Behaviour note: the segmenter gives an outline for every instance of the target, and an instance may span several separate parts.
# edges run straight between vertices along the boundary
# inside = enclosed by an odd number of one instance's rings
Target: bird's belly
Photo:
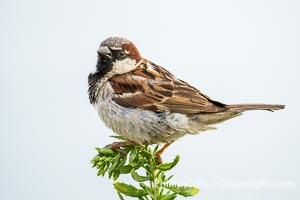
[[[111,128],[113,131],[122,136],[127,140],[133,141],[141,144],[148,143],[146,144],[161,143],[172,142],[186,134],[189,133],[195,134],[203,130],[207,130],[206,125],[184,114],[165,112],[158,113],[147,110],[145,110],[134,108],[126,108],[116,104],[113,100],[113,94],[111,86],[108,84],[103,84],[100,88],[95,106],[98,112],[98,114],[107,127]]]
[[[98,113],[100,117],[106,125],[108,127],[118,134],[122,136],[127,140],[134,141],[141,144],[164,143],[173,141],[181,137],[188,132],[189,127],[188,118],[184,115],[176,113],[157,113],[146,110],[125,108],[116,104],[113,100],[109,99],[103,99],[99,100],[96,106]]]
[[[158,125],[163,122],[161,118],[155,114],[148,111],[137,109],[130,109],[122,107],[111,101],[105,101],[105,100],[98,103],[97,107],[98,113],[100,117],[106,125],[119,135],[123,136],[126,140],[134,141],[141,144],[144,143],[154,143],[158,142],[160,134],[164,133],[166,129],[166,125]]]

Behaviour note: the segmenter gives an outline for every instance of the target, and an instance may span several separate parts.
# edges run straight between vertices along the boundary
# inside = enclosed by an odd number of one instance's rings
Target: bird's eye
[[[121,50],[118,54],[118,56],[122,58],[126,56],[126,54],[122,51]]]

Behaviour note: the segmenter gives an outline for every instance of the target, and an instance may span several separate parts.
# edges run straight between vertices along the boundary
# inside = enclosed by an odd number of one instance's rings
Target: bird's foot
[[[174,142],[169,142],[171,143],[166,143],[156,154],[156,164],[159,165],[163,163],[163,161],[161,157],[161,155],[166,149],[167,148]]]
[[[109,149],[115,150],[116,151],[120,153],[121,155],[121,156],[125,157],[127,153],[123,148],[120,147],[130,146],[137,145],[137,143],[132,141],[123,141],[121,142],[114,142],[110,144],[105,146],[104,148]]]
[[[163,163],[163,161],[160,154],[156,154],[156,159],[155,160],[157,165],[159,165]]]

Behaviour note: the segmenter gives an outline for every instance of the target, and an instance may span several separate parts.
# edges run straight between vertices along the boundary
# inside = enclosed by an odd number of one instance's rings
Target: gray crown
[[[130,44],[131,42],[125,38],[119,37],[109,37],[100,44],[100,47],[106,46],[111,47],[122,47],[122,45],[126,44]]]

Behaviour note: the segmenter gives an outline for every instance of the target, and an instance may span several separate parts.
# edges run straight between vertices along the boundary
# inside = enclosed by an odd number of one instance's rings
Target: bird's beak
[[[113,57],[112,53],[109,47],[106,46],[102,47],[100,46],[99,50],[97,50],[97,52],[99,56],[102,60],[109,60],[110,62],[114,62],[115,60]]]
[[[111,57],[112,55],[111,51],[110,50],[107,46],[103,46],[105,47],[100,47],[98,51],[97,52],[99,56],[103,55],[101,56],[107,56]]]

